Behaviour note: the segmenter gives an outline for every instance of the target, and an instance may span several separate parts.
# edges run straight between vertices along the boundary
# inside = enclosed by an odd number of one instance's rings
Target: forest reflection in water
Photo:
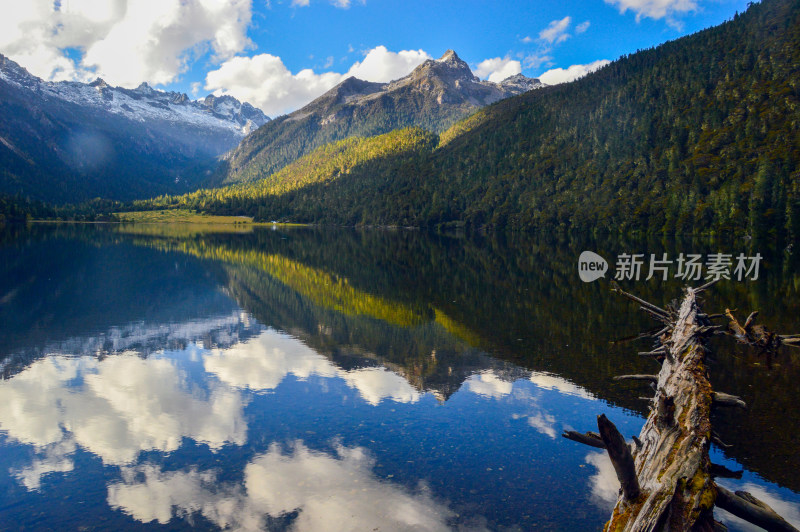
[[[654,363],[634,356],[647,342],[610,342],[654,326],[635,306],[609,292],[609,277],[585,284],[578,278],[577,257],[589,249],[612,261],[620,254],[739,253],[764,255],[758,281],[720,283],[705,298],[709,313],[733,307],[744,315],[758,308],[762,322],[780,332],[798,332],[800,273],[795,255],[750,241],[557,238],[455,238],[401,230],[263,229],[234,232],[157,230],[150,226],[45,226],[3,233],[1,255],[0,354],[4,380],[0,384],[0,446],[4,446],[1,517],[17,520],[34,508],[43,516],[30,527],[56,526],[58,520],[114,523],[126,529],[142,523],[216,527],[318,530],[320,521],[352,529],[383,522],[387,529],[503,528],[599,529],[617,490],[604,457],[557,437],[562,429],[589,430],[595,415],[605,412],[630,434],[637,433],[647,409],[641,385],[613,383],[614,374],[654,372]],[[796,431],[800,356],[788,349],[771,360],[720,338],[709,371],[715,388],[742,396],[751,408],[744,412],[717,414],[714,427],[731,449],[714,450],[717,461],[746,467],[744,479],[730,486],[748,486],[798,518]],[[683,280],[623,282],[624,287],[661,306],[680,295]],[[74,492],[45,511],[37,507],[71,484],[93,503],[91,512],[76,513]]]

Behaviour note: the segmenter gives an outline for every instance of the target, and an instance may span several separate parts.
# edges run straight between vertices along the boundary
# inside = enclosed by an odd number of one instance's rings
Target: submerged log
[[[712,390],[705,367],[706,338],[721,331],[708,320],[721,315],[707,315],[699,310],[697,294],[713,285],[714,281],[696,289],[688,288],[679,308],[671,306],[666,310],[625,292],[615,286],[613,290],[635,302],[650,315],[667,325],[657,333],[661,346],[639,355],[656,357],[662,361],[659,375],[620,375],[614,380],[647,380],[655,390],[651,412],[638,438],[633,436],[634,445],[629,446],[606,416],[598,416],[599,434],[565,431],[564,438],[607,450],[622,488],[611,517],[604,530],[608,532],[629,531],[720,531],[726,528],[713,519],[713,509],[716,505],[768,530],[797,531],[765,504],[745,492],[731,493],[715,484],[714,477],[740,478],[742,474],[709,462],[709,450],[711,443],[728,448],[711,429],[710,412],[713,405],[746,408],[745,402],[735,396]],[[725,315],[731,320],[730,329],[739,340],[758,347],[771,349],[782,345],[800,344],[800,335],[778,335],[754,324],[755,312],[741,326],[728,309]]]

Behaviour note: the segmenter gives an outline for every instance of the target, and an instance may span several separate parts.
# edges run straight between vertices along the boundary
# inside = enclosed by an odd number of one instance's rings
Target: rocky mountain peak
[[[453,49],[448,49],[437,61],[441,63],[460,64],[465,64],[456,53]]]
[[[142,82],[135,90],[135,91],[140,93],[150,95],[148,94],[152,94],[156,91],[146,82]]]
[[[458,82],[475,82],[479,81],[472,72],[468,64],[458,57],[458,55],[452,50],[448,50],[442,57],[437,60],[428,60],[420,65],[408,76],[397,81],[399,82],[410,81],[420,81],[425,79],[436,78],[444,82],[449,85]]]
[[[109,85],[102,78],[98,77],[93,82],[89,83],[89,86],[94,87],[98,89],[104,89],[109,87]]]
[[[537,78],[530,78],[521,74],[517,74],[500,81],[499,86],[505,89],[518,93],[526,92],[533,89],[540,88],[546,86]]]

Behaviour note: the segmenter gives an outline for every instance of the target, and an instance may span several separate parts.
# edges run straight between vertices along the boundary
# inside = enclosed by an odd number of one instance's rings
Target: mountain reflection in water
[[[618,483],[605,455],[560,438],[562,429],[589,430],[600,412],[612,417],[626,436],[638,433],[646,413],[645,388],[612,382],[613,374],[654,371],[654,362],[634,357],[647,343],[608,343],[652,326],[632,305],[609,293],[607,279],[586,285],[578,279],[575,263],[580,252],[590,248],[607,257],[624,252],[752,251],[742,244],[709,241],[567,240],[544,238],[514,241],[438,237],[407,231],[313,230],[163,233],[151,228],[55,226],[7,231],[0,239],[0,448],[0,522],[31,529],[97,527],[133,530],[142,527],[302,530],[600,529],[616,499]],[[796,352],[781,353],[774,361],[719,341],[710,377],[716,388],[743,396],[751,407],[745,414],[720,413],[714,426],[732,449],[713,451],[714,461],[745,470],[742,480],[722,481],[727,487],[751,491],[799,524],[796,470],[799,463],[791,439],[798,425],[797,403],[800,362]],[[800,275],[793,255],[759,249],[768,257],[758,283],[721,283],[706,299],[707,308],[759,309],[764,323],[781,332],[796,332]],[[630,289],[661,305],[680,293],[679,281],[631,283]],[[731,516],[721,514],[733,531],[748,529]],[[747,436],[762,431],[760,444]]]

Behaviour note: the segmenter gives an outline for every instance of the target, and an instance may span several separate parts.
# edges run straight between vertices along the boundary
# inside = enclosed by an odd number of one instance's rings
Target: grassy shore
[[[240,216],[227,216],[207,215],[190,210],[180,209],[172,209],[170,210],[138,211],[115,213],[121,222],[132,223],[170,223],[193,224],[211,224],[218,225],[233,224],[237,225],[242,224],[253,224],[252,217]]]

